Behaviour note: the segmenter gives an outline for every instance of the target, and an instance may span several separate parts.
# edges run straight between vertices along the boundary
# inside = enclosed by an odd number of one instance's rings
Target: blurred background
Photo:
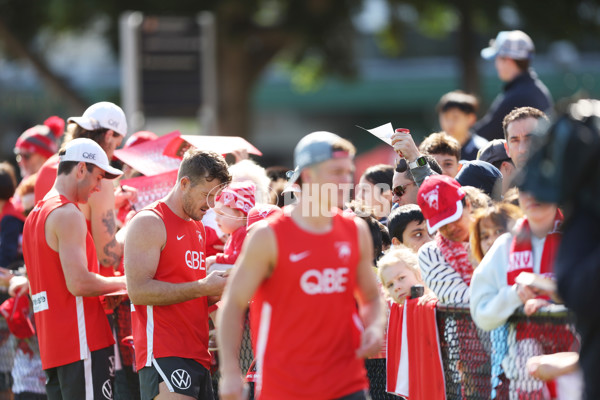
[[[492,0],[224,0],[212,1],[102,0],[0,0],[0,160],[15,159],[12,151],[17,137],[26,129],[55,114],[63,118],[79,115],[91,104],[106,99],[124,107],[130,124],[129,134],[142,129],[162,135],[178,129],[184,134],[244,136],[265,154],[258,160],[264,167],[276,164],[292,167],[292,150],[299,138],[314,130],[330,130],[352,140],[362,154],[382,143],[355,125],[371,128],[390,122],[396,127],[409,128],[417,140],[439,129],[435,106],[440,97],[448,91],[461,89],[479,96],[481,118],[502,86],[491,61],[485,61],[478,54],[500,30],[520,29],[532,36],[537,54],[531,64],[548,87],[558,108],[582,96],[600,98],[600,0],[514,1]]]

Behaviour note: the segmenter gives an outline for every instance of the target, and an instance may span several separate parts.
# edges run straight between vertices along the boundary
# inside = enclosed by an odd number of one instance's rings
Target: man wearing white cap
[[[113,336],[98,296],[125,289],[125,278],[109,278],[98,275],[98,266],[95,247],[84,217],[77,204],[85,204],[93,193],[98,192],[104,179],[114,179],[123,173],[119,170],[111,167],[106,154],[98,144],[89,138],[73,139],[58,153],[60,158],[56,181],[48,194],[31,212],[25,224],[23,236],[23,251],[26,264],[43,368],[47,376],[46,389],[49,399],[91,399],[112,398],[112,385],[114,365]]]
[[[375,277],[372,271],[373,250],[369,230],[364,221],[358,218],[344,216],[335,206],[343,195],[343,185],[352,183],[354,145],[331,132],[314,132],[304,137],[295,147],[294,158],[296,169],[291,181],[301,182],[302,194],[299,202],[280,215],[256,224],[247,238],[227,288],[218,324],[218,339],[222,378],[219,392],[222,399],[242,399],[243,386],[239,362],[239,347],[242,334],[242,318],[251,298],[251,322],[257,369],[256,396],[262,399],[317,398],[358,400],[368,398],[368,383],[362,358],[375,354],[381,345],[383,332],[383,312]]]
[[[485,116],[473,126],[475,133],[489,140],[503,138],[502,119],[516,107],[533,107],[550,114],[552,110],[553,102],[549,90],[537,77],[537,73],[529,66],[535,51],[534,45],[530,37],[522,31],[516,30],[514,31],[503,31],[498,33],[497,37],[490,42],[490,46],[482,50],[480,55],[485,59],[490,60],[494,59],[498,76],[505,84],[503,91],[496,97]]]
[[[127,124],[125,115],[121,108],[111,102],[99,102],[91,106],[79,117],[72,117],[68,119],[68,123],[65,142],[78,138],[88,138],[93,140],[101,146],[109,160],[112,159],[114,151],[121,143],[127,132]],[[116,230],[115,207],[115,190],[111,182],[106,181],[102,183],[100,190],[91,196],[87,204],[83,204],[79,207],[90,224],[91,233],[98,253],[98,260],[102,266],[115,268],[119,265],[122,254],[122,243],[118,243],[115,237]],[[43,165],[38,174],[38,178],[35,185],[35,202],[41,200],[52,186],[56,177],[56,170],[58,163],[58,159],[55,155]]]

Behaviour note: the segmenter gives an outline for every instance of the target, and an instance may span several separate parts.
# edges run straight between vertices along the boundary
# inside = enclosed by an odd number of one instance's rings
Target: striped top
[[[463,280],[460,275],[445,259],[441,251],[437,246],[434,240],[425,244],[419,249],[418,256],[421,273],[426,285],[433,291],[438,298],[440,303],[450,304],[457,303],[469,303],[470,297],[469,286]]]

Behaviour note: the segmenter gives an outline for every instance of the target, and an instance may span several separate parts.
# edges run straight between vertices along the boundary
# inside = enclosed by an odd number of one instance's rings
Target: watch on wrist
[[[424,156],[420,156],[415,160],[411,162],[408,163],[409,168],[412,169],[419,167],[421,167],[427,164],[427,161],[425,157]]]

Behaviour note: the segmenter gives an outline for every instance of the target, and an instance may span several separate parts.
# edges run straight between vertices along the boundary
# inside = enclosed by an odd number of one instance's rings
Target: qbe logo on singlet
[[[48,310],[49,306],[48,305],[48,301],[46,291],[44,291],[36,294],[32,295],[32,300],[34,313],[40,312],[46,310]]]
[[[205,262],[204,258],[204,254],[203,252],[193,251],[188,250],[185,254],[185,262],[188,267],[192,269],[196,269],[205,270],[204,262]]]
[[[300,281],[300,285],[303,291],[309,295],[324,294],[341,293],[346,291],[346,284],[348,281],[348,268],[326,268],[321,271],[314,269],[308,270],[302,274]]]

